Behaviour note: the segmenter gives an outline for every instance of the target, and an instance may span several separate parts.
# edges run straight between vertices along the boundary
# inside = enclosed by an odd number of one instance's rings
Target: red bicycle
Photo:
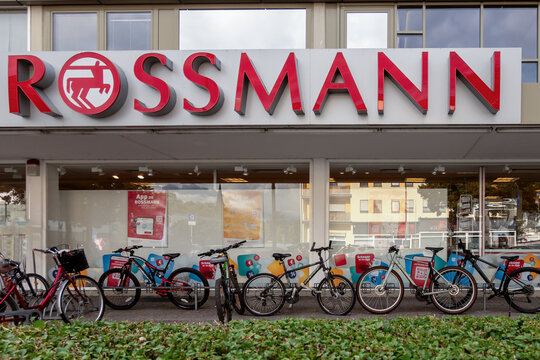
[[[91,321],[97,321],[102,318],[104,311],[104,298],[102,290],[93,278],[79,274],[83,270],[89,267],[83,249],[67,250],[60,251],[55,247],[48,249],[34,249],[34,251],[51,254],[58,267],[58,271],[55,280],[47,291],[38,293],[39,299],[33,304],[29,304],[19,289],[19,285],[26,277],[20,267],[20,263],[10,260],[4,260],[3,267],[7,274],[6,288],[0,292],[0,324],[10,324],[17,325],[24,322],[29,322],[36,319],[56,319],[61,318],[64,322],[69,323],[74,320]],[[17,301],[21,305],[22,309],[18,306]]]

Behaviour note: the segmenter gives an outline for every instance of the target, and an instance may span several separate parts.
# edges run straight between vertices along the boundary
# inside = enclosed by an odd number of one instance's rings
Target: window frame
[[[387,48],[395,48],[396,43],[395,26],[396,21],[395,18],[395,6],[363,6],[347,5],[341,7],[340,12],[339,43],[339,47],[345,49],[347,48],[347,15],[350,13],[381,13],[386,12],[388,21],[387,28]]]

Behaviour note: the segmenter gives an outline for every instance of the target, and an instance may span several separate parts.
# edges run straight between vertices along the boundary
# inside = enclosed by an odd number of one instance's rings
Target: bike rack
[[[19,310],[17,311],[13,311],[0,313],[0,316],[15,316],[24,318],[24,324],[30,324],[32,318],[37,316],[38,320],[43,320],[42,313],[37,310]]]

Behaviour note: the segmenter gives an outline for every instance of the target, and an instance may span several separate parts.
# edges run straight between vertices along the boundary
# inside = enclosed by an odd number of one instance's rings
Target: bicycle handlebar
[[[315,248],[315,242],[313,243],[311,248],[310,251],[314,252],[318,252],[320,253],[321,251],[330,250],[332,249],[332,240],[330,240],[329,245],[328,247],[323,247]]]
[[[58,250],[56,247],[52,247],[49,249],[38,249],[34,248],[33,251],[35,251],[47,254],[55,254],[59,251]]]
[[[210,256],[217,253],[224,253],[233,248],[237,248],[241,246],[243,244],[247,242],[247,240],[243,240],[234,244],[232,244],[224,248],[218,249],[210,249],[209,251],[202,253],[198,254],[198,256]]]
[[[394,252],[398,253],[397,252],[400,250],[394,245],[390,247],[388,251],[390,253]]]
[[[112,252],[115,253],[120,253],[130,251],[144,247],[141,245],[134,245],[134,246],[122,248],[118,249]]]

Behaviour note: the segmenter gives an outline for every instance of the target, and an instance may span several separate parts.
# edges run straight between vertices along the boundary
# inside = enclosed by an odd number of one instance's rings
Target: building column
[[[44,249],[46,245],[46,167],[42,159],[37,166],[38,172],[31,172],[29,167],[35,165],[27,165],[26,180],[26,210],[27,226],[26,249],[25,253],[26,261],[26,267],[28,272],[36,272],[46,277],[46,260],[45,256],[39,253],[35,253],[36,266],[34,269],[33,260],[33,254],[32,249],[36,248],[40,249]]]
[[[485,200],[485,167],[480,167],[479,172],[479,200],[478,198],[479,204],[479,230],[480,234],[479,239],[479,247],[478,251],[480,256],[483,256],[485,252],[486,230],[486,226],[485,221],[486,217]]]

